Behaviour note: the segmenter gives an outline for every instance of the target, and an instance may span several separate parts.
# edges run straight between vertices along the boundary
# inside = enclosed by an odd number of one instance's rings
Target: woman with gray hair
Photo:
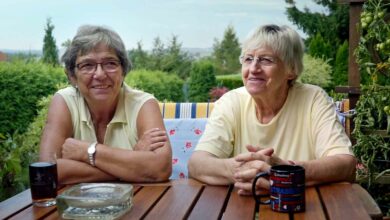
[[[218,100],[208,121],[205,131],[189,161],[189,172],[192,177],[210,184],[222,185],[234,183],[238,189],[238,193],[244,195],[251,195],[252,182],[257,173],[269,170],[271,165],[284,164],[295,164],[303,166],[306,171],[306,184],[310,185],[338,181],[353,181],[356,161],[351,150],[351,143],[337,117],[334,108],[327,95],[320,87],[296,82],[297,78],[303,70],[303,60],[304,47],[301,39],[297,32],[287,26],[267,25],[255,29],[243,43],[240,59],[242,66],[241,70],[244,87],[233,90],[227,93]],[[257,190],[269,189],[269,181],[262,178],[257,183]]]
[[[65,72],[72,86],[60,90],[54,95],[48,111],[47,121],[41,138],[40,151],[40,160],[47,160],[51,155],[56,154],[59,183],[64,184],[83,182],[110,181],[119,180],[137,182],[163,181],[168,179],[171,173],[171,149],[157,101],[153,96],[147,93],[130,88],[124,83],[124,79],[131,67],[124,44],[118,34],[105,27],[85,25],[80,27],[76,35],[62,57],[62,60],[65,64]]]

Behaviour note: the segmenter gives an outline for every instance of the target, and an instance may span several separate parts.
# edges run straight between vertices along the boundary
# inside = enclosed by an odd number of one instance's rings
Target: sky
[[[297,29],[287,18],[285,0],[0,0],[0,49],[23,50],[41,50],[43,43],[47,18],[51,18],[52,23],[55,27],[53,33],[57,45],[61,50],[61,44],[68,39],[72,39],[76,32],[78,27],[84,24],[101,25],[108,26],[119,34],[124,42],[127,49],[136,48],[137,42],[141,42],[144,49],[151,49],[155,38],[159,36],[163,43],[167,44],[172,37],[176,35],[183,48],[211,48],[215,39],[222,40],[224,32],[228,26],[232,24],[240,43],[252,29],[260,25],[272,23],[280,25],[290,25]],[[311,10],[323,12],[326,10],[309,0],[296,0],[298,8],[302,9],[305,5]],[[302,37],[306,37],[303,32],[298,30]]]

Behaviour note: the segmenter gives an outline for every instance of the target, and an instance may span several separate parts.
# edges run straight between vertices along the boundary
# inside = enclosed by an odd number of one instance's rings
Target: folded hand
[[[87,150],[89,146],[92,143],[88,142],[79,140],[72,138],[67,138],[62,146],[62,158],[67,159],[79,161],[88,161],[88,157]]]
[[[275,151],[271,148],[266,148],[264,149],[250,145],[248,145],[247,148],[249,152],[237,155],[235,158],[236,161],[241,163],[241,166],[236,169],[234,176],[236,180],[235,187],[237,187],[239,195],[251,195],[252,183],[256,175],[261,172],[268,172],[271,166],[279,164],[289,164],[289,162],[281,159],[272,153]],[[260,191],[269,190],[269,181],[264,178],[260,178],[257,182],[257,190]]]
[[[164,146],[168,139],[167,135],[165,131],[158,128],[153,128],[144,132],[144,133],[141,137],[137,143],[134,148],[134,150],[145,151],[153,151],[159,148]]]

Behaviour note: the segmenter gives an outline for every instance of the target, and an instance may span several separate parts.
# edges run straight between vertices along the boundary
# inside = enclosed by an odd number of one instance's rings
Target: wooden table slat
[[[202,193],[198,201],[192,211],[188,219],[190,220],[205,219],[220,219],[221,215],[222,215],[221,210],[222,210],[227,198],[229,195],[229,188],[222,186],[206,186]]]
[[[168,190],[169,186],[155,186],[153,187],[143,187],[134,195],[133,200],[133,205],[130,211],[123,216],[122,219],[140,219],[145,216],[147,212],[151,209],[162,195]]]
[[[277,220],[289,220],[289,218],[288,214],[284,213],[281,213],[272,211],[270,205],[260,205],[259,210],[259,220],[270,220],[268,219]]]
[[[48,216],[43,219],[45,220],[56,220],[61,219],[59,216],[59,215],[58,211],[56,211],[52,213]]]
[[[297,213],[294,214],[294,220],[312,219],[321,220],[326,220],[326,217],[324,211],[323,212],[321,201],[318,195],[315,187],[308,187],[305,192],[305,200],[306,200],[305,204],[306,208],[305,212]],[[259,215],[259,219],[262,220],[272,219],[279,220],[287,220],[290,218],[289,217],[288,213],[282,213],[271,211],[271,207],[268,205],[261,205],[260,208]]]
[[[250,196],[242,196],[238,195],[237,191],[235,188],[231,193],[225,212],[222,217],[222,219],[229,220],[235,220],[237,219],[244,220],[248,219],[253,220],[254,218],[256,205],[255,204],[255,200]]]
[[[56,206],[45,207],[41,207],[31,206],[26,209],[17,214],[18,215],[13,216],[10,218],[8,219],[17,220],[29,220],[42,219],[49,215],[57,210]]]
[[[361,219],[359,220],[367,219],[367,220],[371,219],[361,202],[357,196],[354,192],[351,184],[347,183],[337,183],[333,184],[325,185],[319,188],[320,195],[328,215],[330,219]]]
[[[12,215],[13,214],[18,212],[26,207],[30,206],[32,202],[30,189],[28,189],[0,203],[0,219],[4,219]]]
[[[151,220],[160,219],[183,219],[187,217],[192,208],[196,201],[197,197],[200,193],[204,185],[198,184],[200,185],[172,185],[169,189],[164,195],[162,199],[158,201],[158,202],[148,214],[145,219],[153,219]],[[176,201],[173,204],[172,201]]]
[[[306,208],[305,212],[300,213],[296,213],[294,216],[294,220],[314,219],[319,220],[326,220],[326,216],[323,209],[320,198],[319,197],[317,191],[315,187],[308,187],[305,192],[305,200],[306,200],[305,204]]]

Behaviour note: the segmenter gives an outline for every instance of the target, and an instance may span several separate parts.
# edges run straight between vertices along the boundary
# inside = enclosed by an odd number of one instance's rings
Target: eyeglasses
[[[262,66],[270,66],[276,63],[276,59],[275,57],[267,56],[260,56],[258,57],[250,55],[246,55],[244,56],[240,56],[240,63],[243,65],[248,66],[252,64],[254,61],[256,64],[260,64]]]
[[[97,69],[98,64],[100,64],[102,69],[106,72],[110,73],[114,72],[118,70],[121,64],[121,62],[117,60],[106,60],[108,61],[98,62],[94,62],[90,61],[86,62],[82,62],[78,64],[76,64],[77,69],[83,74],[90,74],[94,73]]]

